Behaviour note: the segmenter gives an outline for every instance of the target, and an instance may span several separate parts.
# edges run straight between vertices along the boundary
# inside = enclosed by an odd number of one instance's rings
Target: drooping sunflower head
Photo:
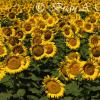
[[[45,93],[46,92],[48,97],[51,98],[49,97],[54,98],[58,98],[63,96],[64,94],[64,84],[59,80],[57,80],[59,79],[52,76],[51,78],[49,75],[45,77],[44,76],[43,85],[45,89]]]
[[[68,80],[68,75],[66,70],[68,65],[69,64],[65,61],[62,61],[60,64],[60,68],[57,70],[59,70],[59,74],[63,76],[65,79],[66,80]]]
[[[95,63],[91,61],[87,61],[84,65],[83,67],[83,71],[82,75],[83,79],[92,80],[96,79],[98,74],[99,69],[98,68],[98,67]]]
[[[52,57],[56,54],[57,50],[57,49],[56,45],[52,42],[46,42],[44,43],[45,53],[45,57]]]
[[[39,60],[43,58],[45,53],[44,46],[42,45],[35,45],[37,46],[33,46],[31,49],[32,54],[34,59],[37,60]]]
[[[79,48],[80,44],[80,39],[77,37],[71,37],[67,39],[66,40],[66,45],[71,49],[75,49]]]

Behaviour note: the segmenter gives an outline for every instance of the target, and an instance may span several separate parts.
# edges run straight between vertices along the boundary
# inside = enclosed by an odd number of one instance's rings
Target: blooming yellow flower
[[[32,46],[30,49],[33,57],[33,59],[38,60],[42,59],[43,57],[44,59],[45,54],[45,50],[43,45],[34,45],[36,46]]]
[[[45,57],[52,57],[56,54],[57,50],[57,48],[54,42],[45,42],[44,45],[45,53]]]
[[[6,72],[12,74],[18,73],[22,71],[23,71],[23,70],[28,68],[30,63],[30,57],[28,56],[25,57],[23,56],[11,55],[13,56],[9,56],[9,57],[5,62],[5,64]]]
[[[92,80],[96,79],[98,75],[99,70],[98,67],[97,63],[96,63],[93,61],[86,61],[83,67],[82,77],[83,79]]]
[[[57,80],[59,79],[52,76],[51,78],[48,74],[47,76],[44,77],[43,84],[44,89],[45,87],[45,92],[50,99],[50,97],[53,98],[58,98],[63,96],[64,94],[65,89],[64,88],[64,84],[59,80]]]
[[[100,36],[95,34],[93,36],[92,34],[89,38],[89,46],[92,47],[98,46],[100,42]]]
[[[66,46],[67,46],[71,49],[75,49],[79,48],[80,44],[80,38],[79,38],[75,36],[74,37],[70,37],[66,39]]]

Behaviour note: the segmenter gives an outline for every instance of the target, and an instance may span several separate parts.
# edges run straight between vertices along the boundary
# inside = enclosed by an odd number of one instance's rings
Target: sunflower
[[[68,75],[66,69],[67,69],[67,65],[66,61],[62,61],[60,64],[60,68],[57,70],[59,70],[59,74],[64,77],[64,79],[68,81]]]
[[[42,39],[41,35],[34,35],[33,37],[32,35],[31,44],[32,46],[39,45],[41,45],[43,43],[43,39]]]
[[[97,63],[96,63],[93,61],[86,61],[82,69],[83,69],[82,76],[83,79],[92,80],[96,79],[99,71]]]
[[[32,23],[30,24],[34,27],[35,26],[37,21],[35,17],[34,18],[34,14],[33,16],[29,16],[29,19],[28,17],[27,22]]]
[[[75,60],[71,60],[73,61],[68,62],[70,61],[66,62],[68,63],[66,67],[67,67],[66,71],[68,75],[69,79],[75,79],[76,77],[76,80],[78,76],[81,75],[82,71],[82,67],[84,64],[84,62],[83,61]]]
[[[31,23],[27,21],[23,23],[22,27],[23,31],[27,34],[29,34],[33,31],[33,27]]]
[[[3,79],[6,74],[5,73],[5,68],[3,66],[2,68],[0,64],[0,81]]]
[[[35,60],[39,60],[43,58],[45,55],[45,50],[43,45],[37,45],[33,46],[30,48],[32,55]]]
[[[18,44],[13,47],[12,48],[12,53],[18,55],[23,55],[23,56],[27,55],[27,50],[25,46],[21,44]]]
[[[54,42],[46,42],[45,41],[44,46],[46,52],[45,53],[45,57],[53,57],[56,53],[57,52],[57,48]]]
[[[75,49],[79,48],[80,44],[80,38],[76,37],[77,36],[73,36],[71,37],[66,39],[66,45],[71,49]]]
[[[97,23],[98,19],[95,15],[96,14],[91,14],[91,15],[86,17],[85,20],[87,22],[95,24]]]
[[[40,17],[37,21],[37,25],[39,29],[40,28],[42,30],[46,30],[47,27],[46,22],[43,18]]]
[[[66,38],[69,37],[70,37],[74,34],[73,31],[72,31],[70,26],[66,25],[62,28],[62,32],[63,34]]]
[[[26,35],[22,29],[20,28],[19,28],[15,30],[15,32],[14,36],[16,37],[20,40],[24,40],[26,36]]]
[[[7,41],[7,45],[8,43],[9,48],[11,48],[17,44],[21,43],[20,42],[18,38],[14,36],[13,36],[9,37],[9,39]]]
[[[92,34],[89,38],[89,46],[92,47],[98,46],[100,42],[100,36],[95,34],[93,36]]]
[[[89,32],[89,33],[93,32],[93,24],[89,22],[85,22],[84,25],[83,29],[87,32]]]
[[[80,27],[79,26],[77,27],[78,26],[73,23],[71,23],[70,26],[73,33],[77,34],[79,31]]]
[[[80,60],[80,56],[79,52],[71,51],[73,52],[71,52],[65,57],[67,61],[68,59],[70,61],[75,59],[76,60]]]
[[[18,73],[22,71],[23,71],[23,70],[28,68],[30,63],[30,57],[26,56],[27,57],[22,56],[12,55],[13,56],[9,56],[9,57],[5,62],[5,64],[6,72],[12,74]]]
[[[51,98],[49,97],[54,98],[58,98],[63,96],[64,94],[65,89],[64,88],[64,84],[59,80],[57,80],[59,79],[52,76],[51,78],[48,74],[46,77],[45,75],[43,82],[43,86],[45,89],[45,93],[47,93],[47,97]]]
[[[54,33],[50,30],[45,30],[42,36],[42,39],[45,41],[52,41],[54,38]]]
[[[14,12],[9,12],[8,14],[8,18],[11,20],[15,20],[16,16],[16,13]]]
[[[2,43],[0,43],[0,58],[6,56],[7,54],[7,50],[6,46]]]
[[[44,11],[43,13],[42,11],[42,18],[45,20],[49,18],[50,14],[48,12]]]
[[[84,24],[84,20],[80,18],[80,19],[73,20],[75,21],[72,23],[76,24],[74,25],[80,28],[83,28]]]
[[[92,48],[90,48],[90,57],[95,59],[99,59],[100,57],[100,45]]]
[[[7,39],[11,36],[14,36],[15,31],[14,30],[12,27],[3,27],[2,29],[1,27],[1,32],[0,33],[2,37],[6,37]]]
[[[53,16],[49,16],[49,17],[50,18],[46,19],[46,23],[48,27],[52,27],[56,24],[56,20]]]

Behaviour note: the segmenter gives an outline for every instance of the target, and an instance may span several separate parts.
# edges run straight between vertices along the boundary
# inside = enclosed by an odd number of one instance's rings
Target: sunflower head
[[[46,92],[48,97],[54,98],[58,98],[63,96],[64,94],[64,85],[61,81],[54,77],[50,77],[48,74],[48,76],[44,78],[43,83],[44,89],[45,87],[45,92]]]
[[[9,58],[5,61],[6,71],[7,73],[14,74],[20,72],[29,67],[30,61],[31,60],[26,58],[28,57],[25,57],[17,55],[11,55],[13,56],[9,56]]]
[[[96,64],[92,61],[88,61],[84,64],[83,69],[83,75],[82,73],[83,78],[89,80],[87,79],[93,80],[97,78],[98,72],[99,70],[97,64]]]
[[[39,60],[43,58],[45,53],[44,46],[42,45],[37,45],[33,46],[31,50],[33,57],[35,60]]]
[[[96,47],[91,48],[90,56],[96,58],[94,59],[98,58],[96,59],[100,58],[100,46],[96,46]]]
[[[80,54],[77,52],[71,52],[66,56],[66,60],[72,60],[74,59],[79,60],[80,58]]]
[[[18,38],[13,36],[14,37],[9,37],[8,42],[11,46],[13,46],[19,43],[19,39]]]
[[[77,60],[72,60],[72,62],[71,60],[67,66],[67,69],[66,70],[68,74],[69,79],[74,79],[78,77],[80,74],[81,76],[82,70],[83,62],[78,60],[76,61]]]
[[[89,38],[89,46],[92,47],[99,45],[100,37],[97,35],[91,35]]]
[[[80,39],[77,37],[71,37],[67,39],[66,40],[66,45],[71,49],[75,49],[79,48],[80,44]]]
[[[56,54],[57,50],[57,49],[56,45],[52,42],[46,42],[44,43],[45,51],[45,56],[48,57],[52,57]]]

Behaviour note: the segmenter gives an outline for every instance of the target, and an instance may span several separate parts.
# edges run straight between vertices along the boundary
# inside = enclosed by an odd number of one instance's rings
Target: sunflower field
[[[100,1],[98,0],[0,0],[0,100],[100,100]]]

